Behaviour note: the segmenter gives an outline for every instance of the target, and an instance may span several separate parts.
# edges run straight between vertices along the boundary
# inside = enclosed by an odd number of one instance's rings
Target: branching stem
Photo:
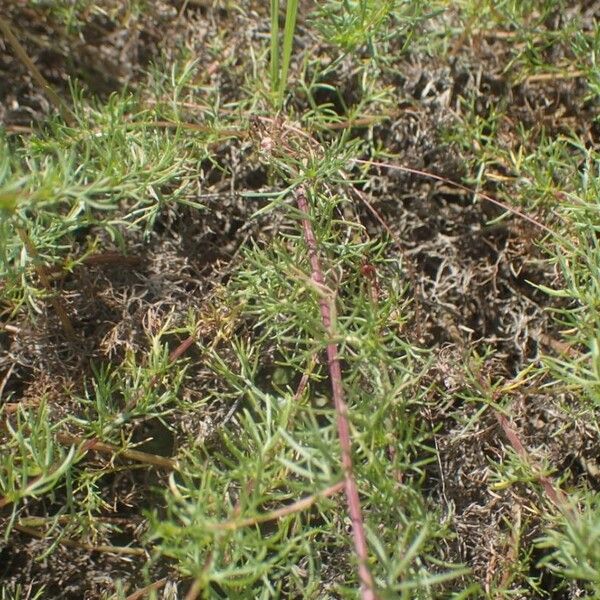
[[[332,307],[336,301],[333,292],[330,297],[320,296],[320,304],[322,321],[328,337],[327,350],[328,365],[335,408],[344,478],[344,485],[349,515],[351,520],[354,544],[357,556],[362,600],[376,600],[377,596],[374,581],[368,566],[368,550],[358,490],[353,474],[350,430],[347,405],[345,400],[340,363],[337,350],[337,345],[334,341],[335,325],[332,315]],[[318,254],[318,245],[311,222],[309,205],[305,189],[302,185],[294,192],[299,211],[307,216],[302,219],[304,235],[308,250],[313,280],[319,288],[326,289]]]

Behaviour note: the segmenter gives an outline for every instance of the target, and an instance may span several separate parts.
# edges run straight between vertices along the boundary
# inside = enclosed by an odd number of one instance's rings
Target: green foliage
[[[600,290],[600,256],[595,233],[598,229],[598,174],[600,158],[595,149],[586,144],[578,132],[557,134],[541,125],[535,132],[522,126],[512,130],[511,137],[502,136],[501,128],[511,107],[502,98],[482,110],[475,96],[462,101],[463,115],[447,133],[448,138],[469,152],[477,186],[484,186],[498,170],[508,175],[502,197],[510,206],[520,201],[532,215],[535,210],[540,220],[550,224],[555,233],[540,243],[546,260],[556,269],[553,280],[536,287],[557,300],[552,312],[560,331],[563,351],[542,353],[539,363],[530,365],[528,375],[545,382],[543,390],[553,390],[551,405],[567,422],[584,423],[597,435],[599,430],[596,413],[600,397],[600,357],[598,331],[600,316],[598,301]],[[544,520],[545,531],[533,547],[523,546],[511,578],[511,592],[519,586],[530,594],[543,595],[540,569],[553,574],[553,593],[565,593],[569,589],[583,589],[593,597],[599,596],[596,530],[598,519],[596,494],[584,485],[567,491],[570,506],[575,507],[579,499],[582,509],[560,515],[553,507]],[[578,30],[575,21],[556,31],[546,31],[544,23],[562,3],[546,2],[536,6],[539,12],[529,15],[519,6],[500,5],[497,15],[478,2],[478,10],[504,25],[508,20],[514,28],[515,44],[513,59],[506,69],[519,83],[534,74],[554,75],[559,81],[563,75],[576,70],[589,86],[588,101],[597,101],[594,67],[597,57],[594,33]],[[569,480],[569,473],[556,471],[556,465],[542,463],[534,469],[515,454],[493,465],[493,489],[539,487],[540,474],[557,477],[557,485]],[[560,46],[572,54],[568,66],[558,69],[548,61],[548,48]],[[520,523],[512,534],[519,539],[527,530],[526,523]],[[473,14],[472,27],[483,26],[481,19]],[[487,409],[482,406],[476,419]]]
[[[425,34],[421,39],[417,38],[423,26],[428,21],[443,13],[446,7],[443,3],[433,2],[407,2],[400,0],[329,0],[319,4],[312,16],[311,24],[320,31],[323,38],[346,54],[355,52],[364,53],[379,62],[393,64],[398,43],[404,51],[414,42],[428,45],[431,41]]]
[[[281,54],[279,48],[279,0],[271,0],[271,47],[270,51],[271,59],[271,86],[274,99],[275,108],[280,109],[283,103],[283,97],[287,83],[289,67],[290,66],[298,9],[298,0],[286,0],[286,12]]]
[[[145,0],[129,0],[125,3],[114,0],[106,0],[102,3],[89,0],[32,0],[31,7],[39,11],[43,12],[65,28],[69,33],[76,34],[94,17],[100,17],[108,19],[116,23],[125,23],[137,17],[145,10],[153,7]]]
[[[39,586],[35,592],[29,586],[25,591],[21,585],[17,585],[12,589],[8,589],[7,585],[0,588],[0,600],[40,600],[44,598],[45,591],[44,586]]]
[[[372,47],[373,41],[381,37],[381,32],[385,30],[394,9],[398,3],[396,0],[375,1],[371,0],[331,0],[320,5],[315,16],[315,25],[320,28],[323,37],[346,52],[351,52],[365,44]]]
[[[29,498],[38,498],[45,495],[52,494],[58,483],[66,476],[77,459],[77,454],[74,447],[67,451],[55,443],[54,435],[57,425],[50,422],[46,404],[44,404],[35,410],[22,409],[17,412],[16,422],[14,426],[7,422],[7,429],[2,442],[4,450],[0,459],[0,502],[2,506],[8,505],[12,511],[11,521],[5,531],[5,540],[9,536],[22,502]]]
[[[279,228],[243,245],[227,268],[218,291],[202,301],[222,316],[205,336],[195,314],[184,327],[166,317],[159,329],[113,364],[93,364],[76,390],[62,390],[65,412],[51,410],[49,402],[8,412],[16,393],[3,394],[0,469],[0,503],[8,514],[7,540],[16,525],[36,528],[52,541],[47,553],[65,539],[94,544],[125,534],[120,527],[101,518],[112,510],[106,496],[107,482],[125,475],[144,492],[145,534],[134,542],[152,557],[145,569],[167,560],[187,583],[192,579],[206,597],[250,598],[303,597],[356,597],[359,582],[343,491],[329,493],[342,479],[338,437],[324,352],[329,340],[318,306],[328,296],[313,281],[299,213],[292,203],[294,189],[303,184],[311,203],[311,217],[328,286],[333,292],[334,335],[343,364],[343,384],[349,406],[355,467],[368,537],[371,569],[383,598],[453,598],[484,597],[470,570],[447,559],[457,533],[451,504],[436,506],[427,487],[440,458],[435,435],[424,416],[441,394],[432,375],[432,356],[406,330],[414,317],[408,276],[392,239],[371,236],[356,206],[357,191],[371,182],[356,179],[355,158],[392,152],[378,142],[371,126],[339,132],[331,126],[369,116],[379,124],[397,110],[399,100],[390,81],[405,76],[397,59],[409,46],[415,56],[445,54],[452,45],[484,31],[505,33],[514,41],[506,71],[511,86],[533,75],[570,76],[575,69],[586,82],[589,103],[597,98],[599,32],[581,31],[575,21],[553,31],[546,26],[564,2],[459,2],[450,9],[446,3],[361,0],[326,0],[304,19],[296,0],[288,0],[282,33],[279,0],[271,0],[271,35],[255,55],[230,58],[228,73],[246,96],[224,101],[218,87],[198,82],[204,67],[187,48],[176,65],[153,65],[142,93],[113,94],[104,104],[74,93],[75,127],[53,119],[26,137],[0,137],[0,290],[3,313],[32,324],[51,292],[40,285],[35,271],[41,264],[66,274],[109,239],[126,251],[126,236],[135,230],[150,244],[162,218],[190,209],[208,215],[225,209],[202,202],[206,165],[228,176],[241,163],[265,168],[265,182],[242,198],[260,203],[255,218],[270,218]],[[473,350],[459,367],[462,388],[444,400],[465,404],[460,425],[469,433],[495,410],[510,412],[513,391],[535,384],[570,394],[573,414],[599,432],[595,414],[600,403],[600,259],[599,240],[600,156],[578,132],[532,131],[516,124],[505,137],[510,105],[506,95],[482,108],[480,89],[455,101],[455,118],[444,137],[466,154],[465,163],[477,188],[502,182],[498,197],[547,218],[556,233],[539,245],[558,277],[537,288],[562,302],[553,312],[564,340],[574,352],[542,357],[512,379],[489,377],[485,371],[495,352]],[[555,575],[557,590],[584,583],[590,594],[600,595],[597,497],[583,485],[573,493],[584,507],[577,519],[532,507],[527,519],[506,523],[505,543],[514,553],[501,576],[486,581],[488,598],[523,597],[546,594],[536,569]],[[540,490],[539,470],[509,451],[486,470],[486,489],[493,495],[509,490]],[[322,56],[303,53],[298,84],[288,110],[296,120],[271,121],[269,115],[283,108],[298,19],[317,39]],[[143,3],[104,7],[88,2],[54,2],[50,13],[74,32],[82,26],[81,11],[103,12],[115,22],[144,7]],[[173,471],[162,479],[145,465],[120,461],[132,449],[172,460]],[[227,415],[203,436],[187,434],[181,422],[208,417],[213,407],[225,407]],[[172,339],[197,333],[192,359],[171,360]],[[113,454],[103,462],[83,460],[93,443],[105,444]],[[335,82],[340,73],[352,82],[353,102],[348,102]],[[42,498],[53,510],[42,517],[28,515],[28,508]],[[225,183],[231,194],[244,188],[247,172]],[[569,61],[551,65],[548,54],[559,44]],[[200,396],[185,395],[193,376],[205,383]],[[79,443],[61,443],[64,431],[77,431]],[[19,229],[26,231],[39,256],[25,248]],[[377,274],[378,291],[363,270],[366,264]],[[1,592],[6,600],[22,598],[22,589]],[[264,73],[270,77],[271,97],[264,102]],[[544,475],[554,475],[556,466],[541,460]],[[545,533],[531,544],[532,522]],[[557,398],[552,409],[566,413],[568,406]],[[157,428],[153,435],[143,433],[150,422]],[[220,38],[212,51],[221,56]],[[202,118],[195,119],[202,96]]]
[[[122,236],[122,227],[141,228],[149,233],[158,214],[167,207],[180,203],[202,208],[188,197],[195,163],[207,156],[207,149],[178,129],[176,120],[171,128],[154,124],[158,120],[156,112],[140,108],[138,101],[130,96],[113,95],[105,105],[92,108],[81,98],[77,98],[78,129],[74,130],[58,122],[50,123],[46,130],[31,136],[21,143],[4,142],[0,169],[0,199],[7,218],[1,221],[2,233],[0,237],[0,276],[9,283],[4,295],[17,307],[25,303],[35,308],[40,291],[33,288],[24,278],[31,257],[21,254],[21,242],[16,231],[17,226],[24,228],[47,266],[69,259],[72,265],[82,258],[68,255],[75,235],[86,229],[106,230],[117,242]],[[91,237],[88,248],[93,248],[95,240]]]
[[[325,365],[315,366],[307,390],[298,398],[294,388],[324,349],[326,341],[320,320],[317,291],[311,286],[303,240],[293,233],[267,247],[249,251],[229,287],[232,299],[242,307],[240,318],[249,322],[256,332],[251,345],[234,337],[229,347],[209,354],[209,366],[228,388],[224,393],[240,405],[233,422],[209,447],[186,452],[181,474],[172,478],[167,494],[168,518],[155,513],[150,534],[161,554],[176,559],[183,571],[197,579],[202,590],[216,584],[230,595],[250,589],[264,597],[303,593],[304,597],[321,597],[322,563],[332,551],[352,561],[352,542],[344,532],[346,521],[342,498],[318,499],[311,511],[299,511],[260,525],[261,515],[309,494],[317,494],[341,479],[334,412],[328,399]],[[386,286],[386,297],[376,306],[357,265],[367,256],[390,282],[397,281],[398,265],[380,258],[386,253],[384,244],[347,244],[345,229],[354,224],[334,221],[335,200],[316,195],[317,228],[331,270],[345,274],[340,285],[337,333],[345,366],[344,377],[355,433],[357,469],[355,476],[360,481],[372,546],[377,549],[377,562],[372,565],[383,589],[407,597],[433,598],[438,585],[465,572],[436,558],[438,540],[449,534],[437,512],[417,490],[427,464],[433,459],[426,432],[411,414],[419,406],[421,390],[413,378],[424,358],[397,334],[409,312],[400,287]],[[276,356],[275,366],[287,374],[275,381],[260,359],[267,354]],[[356,586],[355,574],[349,571],[344,586]],[[397,473],[413,483],[399,484]],[[398,545],[398,530],[404,541]]]
[[[539,566],[544,567],[565,580],[572,581],[585,582],[590,599],[600,597],[600,513],[597,494],[589,494],[584,501],[582,510],[576,515],[565,514],[537,541],[537,545],[544,553],[544,558],[540,561]]]

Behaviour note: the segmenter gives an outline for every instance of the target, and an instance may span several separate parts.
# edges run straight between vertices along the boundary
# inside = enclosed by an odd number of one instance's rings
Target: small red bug
[[[376,277],[377,271],[376,273],[376,268],[371,264],[366,262],[362,264],[361,269],[361,274],[371,280],[372,280]]]
[[[371,264],[367,262],[364,262],[361,267],[360,271],[363,276],[368,279],[370,289],[371,297],[374,303],[377,303],[380,295],[380,291],[377,279],[377,271],[375,267]]]

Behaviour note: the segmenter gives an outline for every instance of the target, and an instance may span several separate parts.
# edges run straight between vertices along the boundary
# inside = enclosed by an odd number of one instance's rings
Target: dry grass
[[[485,2],[403,7],[368,1],[346,13],[332,0],[315,9],[301,5],[291,79],[282,114],[273,115],[267,82],[269,25],[265,7],[160,3],[145,11],[116,2],[74,11],[68,4],[12,6],[5,16],[24,49],[59,95],[70,100],[69,81],[86,89],[71,100],[78,125],[63,126],[32,74],[8,51],[0,61],[0,76],[15,83],[0,92],[7,160],[0,198],[7,211],[3,222],[0,381],[2,441],[16,459],[1,465],[0,517],[7,533],[0,546],[2,598],[36,597],[139,598],[159,588],[164,597],[356,597],[359,589],[350,524],[358,531],[363,594],[384,592],[403,598],[575,598],[598,593],[597,552],[584,541],[597,531],[597,341],[595,257],[598,85],[592,59],[597,55],[597,8],[539,1],[512,8]],[[320,255],[323,282],[313,283],[294,195],[300,184],[310,191],[313,236]],[[339,453],[329,381],[346,390],[351,428]],[[350,520],[338,492],[341,475],[357,486]],[[341,377],[328,375],[325,349],[335,340],[341,356]],[[332,327],[321,323],[318,304],[335,307]],[[359,494],[365,523],[356,515]]]

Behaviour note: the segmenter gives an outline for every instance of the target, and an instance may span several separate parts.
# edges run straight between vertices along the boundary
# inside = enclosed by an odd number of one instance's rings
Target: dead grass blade
[[[163,578],[129,594],[126,598],[126,600],[140,600],[150,593],[150,592],[159,590],[163,588],[166,584],[168,580],[167,578]]]
[[[76,445],[80,446],[84,452],[92,451],[149,465],[162,469],[171,471],[178,470],[179,466],[178,462],[172,459],[135,450],[122,449],[115,446],[92,439],[83,438],[67,433],[59,433],[57,437],[58,442],[64,445]]]

